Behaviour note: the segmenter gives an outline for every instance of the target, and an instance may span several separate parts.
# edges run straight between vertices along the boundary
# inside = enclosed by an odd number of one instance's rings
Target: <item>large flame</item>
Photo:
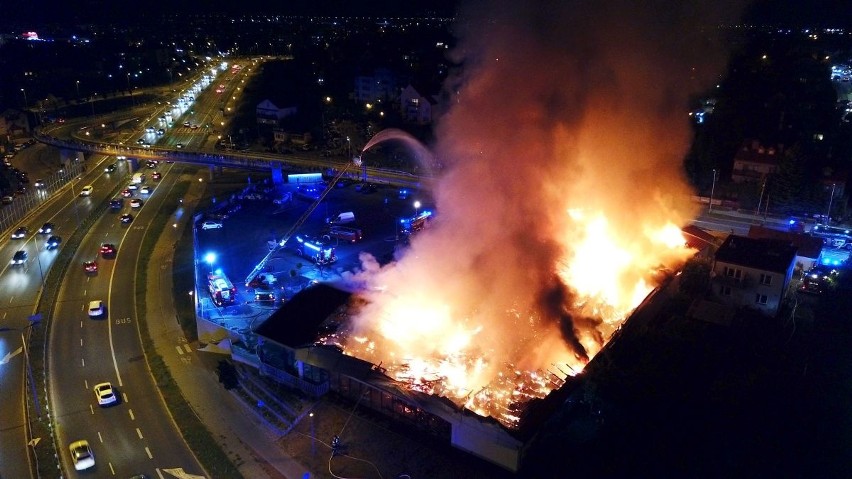
[[[443,166],[433,192],[437,214],[432,226],[415,236],[403,257],[382,268],[366,257],[363,271],[352,278],[362,289],[348,329],[330,338],[348,353],[383,366],[389,375],[415,389],[444,396],[480,414],[489,415],[512,427],[520,418],[519,406],[560,386],[568,376],[578,373],[655,285],[655,273],[661,268],[675,269],[691,254],[679,229],[695,214],[680,165],[690,137],[685,111],[688,87],[699,73],[680,64],[693,50],[667,36],[645,39],[641,28],[626,29],[608,37],[588,28],[585,22],[595,2],[573,3],[570,12],[553,3],[547,16],[518,2],[488,5],[489,19],[459,26],[460,39],[454,60],[464,65],[463,74],[451,77],[445,85],[452,104],[438,125],[434,151]],[[657,22],[658,13],[644,13],[626,23]]]

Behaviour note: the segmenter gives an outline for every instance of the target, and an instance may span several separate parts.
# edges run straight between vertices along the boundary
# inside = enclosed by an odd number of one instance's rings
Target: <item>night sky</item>
[[[289,15],[352,16],[452,16],[461,0],[277,0],[172,0],[168,2],[137,2],[129,11],[125,2],[97,0],[4,0],[3,5],[3,15],[0,19],[0,27],[12,24],[62,21],[87,22],[99,22],[121,18],[131,21],[141,17],[155,17],[168,10],[177,13],[214,13],[229,14],[252,13],[273,13]],[[746,18],[759,21],[794,26],[804,25],[815,26],[852,26],[852,12],[848,0],[754,0]],[[585,0],[576,0],[578,5]]]
[[[458,1],[454,0],[359,0],[352,1],[340,0],[226,0],[181,0],[138,2],[130,4],[118,1],[90,0],[4,0],[3,5],[3,15],[0,19],[0,25],[23,22],[42,22],[74,19],[78,22],[100,22],[104,20],[122,18],[130,21],[139,17],[155,17],[170,11],[176,13],[211,13],[234,14],[257,13],[295,15],[346,16],[453,16]]]

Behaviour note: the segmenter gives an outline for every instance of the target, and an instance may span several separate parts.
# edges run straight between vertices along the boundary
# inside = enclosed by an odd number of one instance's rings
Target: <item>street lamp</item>
[[[421,206],[421,205],[420,201],[415,201],[413,205],[415,209],[415,218],[417,217],[419,213],[419,209]]]
[[[713,199],[715,187],[715,185],[717,177],[717,171],[718,170],[714,169],[712,170],[713,176],[711,190],[708,212],[712,212]]]
[[[21,87],[20,91],[24,94],[23,95],[25,102],[25,109],[29,108],[28,107],[28,102],[25,89]]]
[[[826,224],[830,226],[830,216],[831,208],[836,187],[836,183],[835,185],[833,182],[832,187],[831,195],[829,200],[828,207],[826,215]]]
[[[349,135],[348,137],[347,135],[346,139],[348,147],[348,157],[347,159],[351,158],[351,143]]]
[[[78,102],[80,97],[79,87],[80,81],[78,80],[76,80],[76,88],[77,96]]]

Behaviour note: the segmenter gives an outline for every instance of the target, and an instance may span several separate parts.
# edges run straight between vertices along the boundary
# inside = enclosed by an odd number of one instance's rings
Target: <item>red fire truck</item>
[[[234,303],[236,299],[236,288],[222,271],[220,270],[208,273],[208,286],[213,302],[218,306],[220,306]]]

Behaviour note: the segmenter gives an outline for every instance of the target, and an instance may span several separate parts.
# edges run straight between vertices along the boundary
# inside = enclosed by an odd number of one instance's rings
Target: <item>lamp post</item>
[[[76,80],[76,86],[77,100],[79,101],[80,96],[79,87],[80,81],[78,80]]]
[[[832,186],[831,197],[830,195],[826,217],[826,224],[830,226],[830,215],[834,194],[835,194],[836,184],[833,183]]]
[[[415,209],[415,218],[417,217],[419,213],[419,209],[421,206],[421,205],[420,201],[415,201],[413,205]]]
[[[28,102],[25,89],[23,88],[22,88],[19,90],[23,93],[23,97],[25,101],[25,111],[28,107]]]
[[[712,170],[713,176],[711,190],[708,212],[712,212],[713,198],[714,197],[715,185],[717,177],[717,171],[718,170],[714,169]]]
[[[351,141],[349,136],[347,136],[346,139],[348,147],[348,154],[347,159],[348,161],[351,157]]]

